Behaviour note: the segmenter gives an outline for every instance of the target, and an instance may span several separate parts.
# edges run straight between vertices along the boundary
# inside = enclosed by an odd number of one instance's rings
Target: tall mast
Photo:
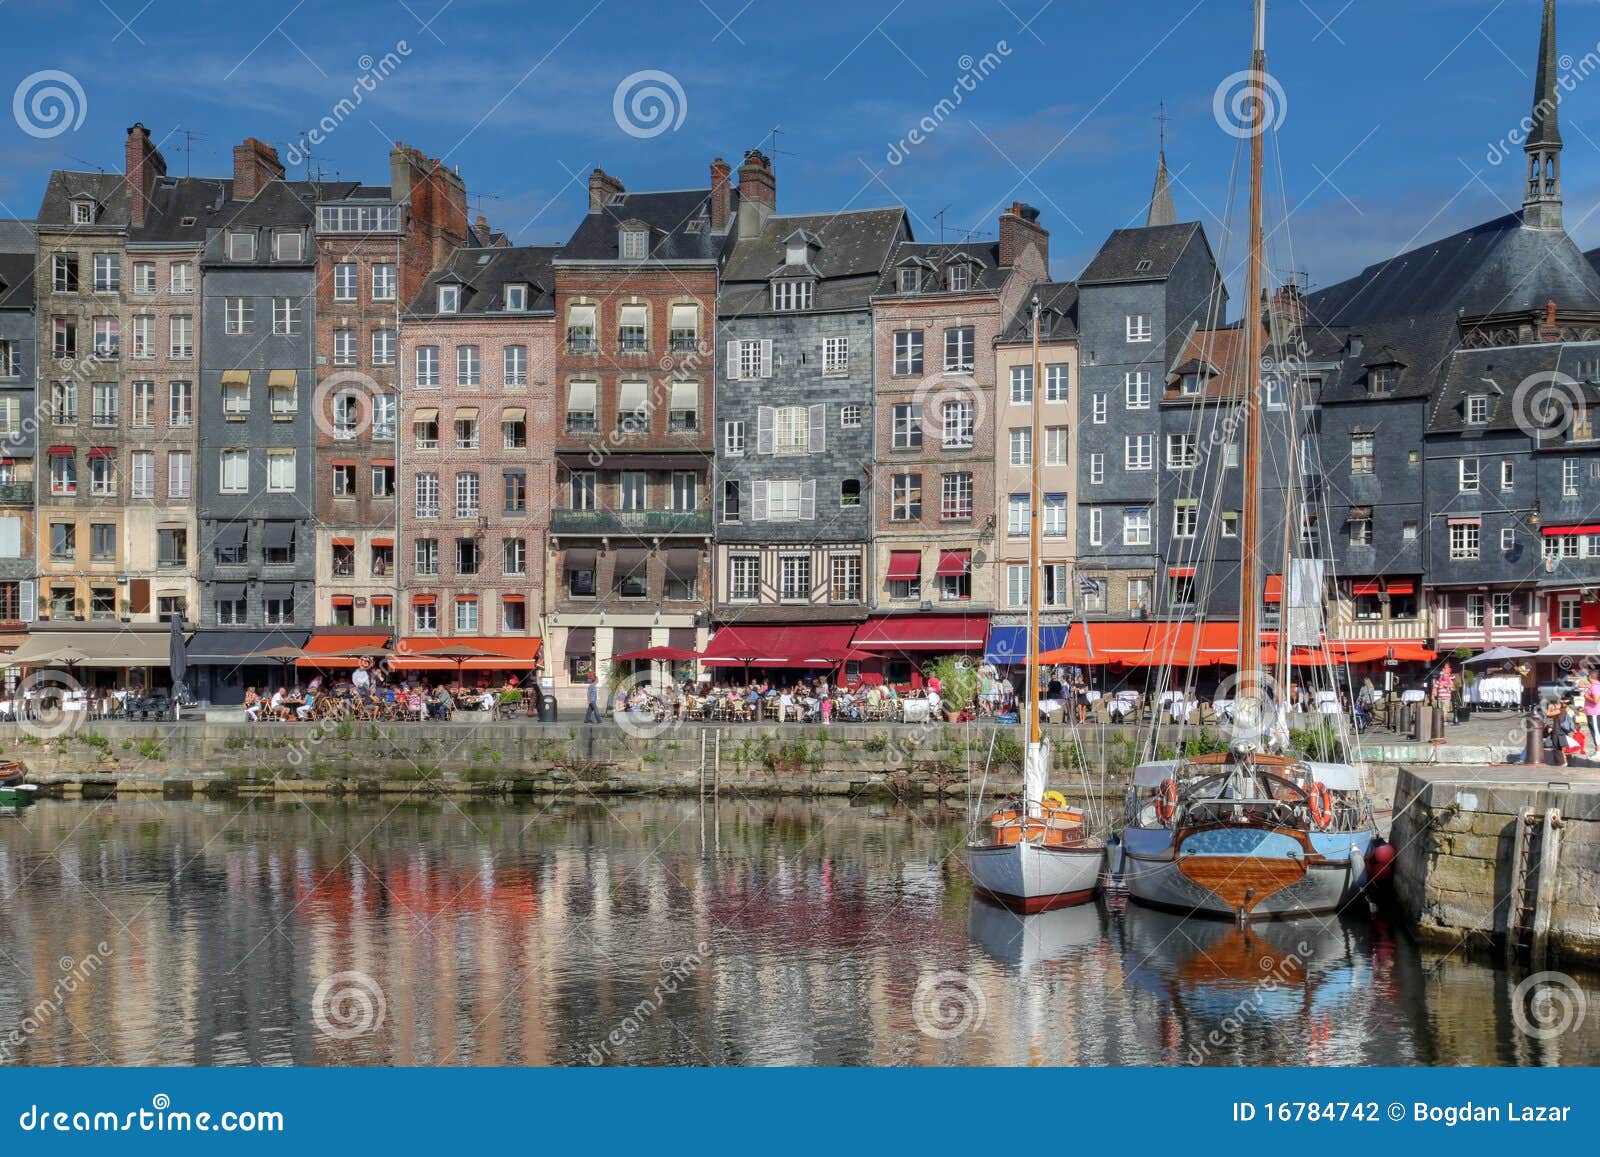
[[[1242,485],[1240,596],[1240,629],[1237,664],[1239,682],[1237,698],[1252,705],[1260,702],[1260,647],[1258,618],[1263,585],[1258,551],[1260,534],[1261,366],[1262,351],[1261,304],[1263,279],[1262,230],[1262,179],[1266,104],[1268,99],[1266,61],[1265,0],[1255,0],[1255,28],[1250,80],[1253,91],[1248,105],[1250,150],[1250,193],[1245,311],[1242,323],[1245,339],[1243,404],[1245,408],[1244,436],[1241,449]]]
[[[1039,297],[1036,292],[1032,299],[1032,381],[1030,427],[1030,498],[1029,605],[1027,627],[1028,686],[1031,698],[1027,705],[1030,720],[1029,743],[1034,746],[1040,743],[1039,702],[1042,698],[1042,689],[1039,685],[1038,655],[1041,575],[1041,483],[1040,476],[1041,448],[1039,441],[1040,396],[1043,385],[1040,374],[1039,331],[1041,310]]]

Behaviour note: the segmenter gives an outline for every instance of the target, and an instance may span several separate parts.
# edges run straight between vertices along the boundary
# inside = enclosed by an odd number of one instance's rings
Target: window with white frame
[[[575,303],[568,306],[566,345],[569,352],[579,353],[594,352],[597,348],[597,305],[585,303]]]
[[[132,266],[133,282],[132,291],[137,294],[153,294],[156,290],[156,264],[152,261],[135,261]]]
[[[972,372],[975,365],[975,330],[973,326],[947,328],[944,332],[944,372]]]
[[[1041,509],[1042,523],[1042,536],[1047,539],[1061,539],[1067,537],[1067,520],[1068,506],[1066,494],[1048,493],[1044,495]]]
[[[1500,533],[1500,547],[1502,552],[1509,553],[1513,552],[1516,548],[1516,542],[1517,534],[1515,528],[1503,528]]]
[[[248,416],[250,409],[250,386],[248,381],[241,382],[229,381],[222,385],[222,412],[226,420],[242,420]]]
[[[1028,537],[1031,531],[1031,506],[1028,494],[1013,494],[1007,498],[1007,536],[1016,539]]]
[[[757,600],[759,592],[759,555],[733,555],[729,557],[730,579],[730,597],[732,601],[742,602]]]
[[[780,598],[784,601],[808,601],[811,593],[811,557],[807,554],[785,554],[779,558],[780,588]]]
[[[342,328],[334,331],[334,344],[333,363],[338,366],[355,366],[358,361],[357,345],[358,335],[356,329]]]
[[[619,232],[619,256],[621,260],[641,261],[647,257],[648,245],[648,234],[646,230],[638,229],[624,229]]]
[[[959,399],[944,402],[941,407],[942,431],[942,445],[944,449],[970,449],[974,443],[975,426],[974,405],[970,400]]]
[[[173,294],[188,294],[194,292],[194,267],[191,262],[182,261],[171,264],[169,272],[169,291]]]
[[[1045,454],[1044,465],[1049,466],[1069,466],[1070,450],[1070,428],[1065,426],[1051,426],[1045,428]]]
[[[167,456],[168,486],[168,498],[186,499],[192,497],[192,452],[185,450],[171,450]]]
[[[376,366],[386,366],[395,364],[396,359],[397,341],[396,331],[391,328],[383,327],[374,329],[371,336],[372,350],[372,364]]]
[[[1174,505],[1173,537],[1180,539],[1191,539],[1197,537],[1199,524],[1199,503],[1195,500],[1179,500]]]
[[[1515,489],[1515,464],[1510,461],[1502,461],[1500,472],[1500,490],[1505,491],[1511,491]]]
[[[1105,456],[1103,452],[1092,452],[1089,456],[1089,481],[1091,485],[1103,485],[1105,476]]]
[[[193,383],[189,381],[176,380],[169,382],[169,410],[168,425],[175,428],[185,428],[193,425]]]
[[[945,520],[961,520],[973,518],[973,475],[969,472],[956,472],[943,475],[941,481],[941,518]]]
[[[229,335],[243,335],[251,333],[253,328],[253,301],[245,297],[226,297],[224,301],[225,333]]]
[[[277,335],[293,335],[301,330],[302,310],[300,302],[293,297],[276,297],[273,302],[273,333]]]
[[[634,303],[622,305],[619,311],[618,334],[618,351],[624,353],[640,353],[647,352],[649,347],[648,332],[648,307],[642,304]]]
[[[1578,497],[1580,490],[1580,484],[1582,475],[1580,459],[1574,458],[1564,458],[1562,462],[1562,489],[1563,497]]]
[[[479,501],[480,483],[479,474],[472,472],[463,472],[456,475],[456,518],[476,518],[479,514]]]
[[[1168,433],[1166,441],[1166,464],[1169,469],[1194,469],[1198,464],[1199,455],[1197,435],[1186,433]]]
[[[1044,401],[1048,404],[1067,403],[1070,395],[1070,366],[1064,362],[1045,365],[1044,375],[1045,389]]]
[[[893,334],[893,372],[895,376],[908,376],[919,375],[924,372],[924,333],[920,330],[900,330]]]
[[[840,428],[861,428],[863,421],[863,406],[856,404],[845,404],[840,407]]]
[[[860,603],[863,598],[863,577],[861,556],[853,554],[835,554],[830,557],[830,577],[829,600],[834,603]]]
[[[1009,464],[1013,467],[1026,467],[1032,465],[1033,459],[1032,431],[1031,427],[1012,428],[1008,433],[1009,455]]]
[[[155,455],[153,451],[137,450],[130,453],[130,497],[134,499],[152,499],[155,495],[156,482]]]
[[[1558,598],[1556,629],[1565,632],[1582,630],[1582,605],[1580,596],[1563,595]]]
[[[252,261],[255,256],[256,236],[254,232],[240,231],[233,231],[228,233],[227,244],[228,260],[233,261]]]
[[[1096,425],[1106,424],[1108,411],[1108,395],[1103,392],[1098,392],[1092,395],[1091,402],[1092,423]]]
[[[479,346],[474,345],[461,345],[456,348],[456,384],[460,387],[476,388],[481,385],[481,363]]]
[[[224,493],[244,493],[248,490],[249,478],[248,450],[240,448],[222,450],[220,456],[219,489]]]
[[[415,385],[422,388],[432,388],[440,386],[440,351],[438,346],[425,345],[417,347],[415,353]]]
[[[672,353],[691,353],[699,350],[699,308],[696,304],[672,304],[669,313],[669,343]]]
[[[524,344],[505,345],[503,352],[503,388],[519,388],[526,387],[528,383],[528,350]]]
[[[1123,510],[1123,544],[1131,546],[1149,546],[1152,541],[1152,520],[1150,507],[1130,507]]]
[[[772,310],[777,311],[793,311],[810,309],[812,305],[814,283],[808,279],[780,279],[772,282],[771,287]]]
[[[390,263],[378,263],[371,266],[371,296],[374,301],[393,301],[397,299],[397,265]]]
[[[630,434],[648,433],[650,426],[649,383],[642,380],[626,380],[619,383],[618,390],[617,431]]]
[[[746,339],[731,342],[728,363],[730,374],[734,380],[752,381],[772,377],[772,344],[770,339]]]
[[[459,312],[460,300],[460,289],[458,285],[449,284],[437,286],[437,313],[442,314],[455,314]]]
[[[1458,460],[1458,488],[1460,493],[1479,493],[1481,479],[1480,460],[1475,457],[1464,457]]]
[[[279,261],[301,261],[303,254],[303,234],[298,231],[275,231],[274,236],[275,259]]]
[[[112,427],[117,425],[119,417],[120,388],[117,382],[94,382],[92,386],[92,424],[97,427]]]
[[[1352,430],[1350,437],[1350,474],[1355,475],[1372,475],[1375,471],[1375,435],[1372,431]]]
[[[117,478],[116,461],[106,453],[92,451],[89,461],[91,486],[90,493],[95,496],[115,496],[117,492]]]
[[[1028,606],[1030,601],[1029,584],[1029,567],[1024,564],[1008,564],[1007,569],[1007,604],[1015,609]]]
[[[1030,365],[1011,366],[1010,375],[1010,404],[1015,405],[1029,405],[1033,399],[1033,369]]]
[[[1449,541],[1450,559],[1455,560],[1474,560],[1479,558],[1481,525],[1476,522],[1454,522],[1449,525]]]
[[[94,286],[94,293],[115,293],[120,291],[120,272],[121,262],[120,255],[115,253],[98,253],[93,256]]]
[[[1125,325],[1126,339],[1128,343],[1147,343],[1153,341],[1152,315],[1144,314],[1130,314],[1126,316]]]
[[[847,375],[849,367],[849,338],[846,336],[826,337],[823,343],[823,373],[825,377]]]
[[[724,454],[731,457],[744,456],[746,449],[746,425],[744,421],[726,421],[724,425]]]
[[[174,360],[186,360],[194,357],[194,337],[193,318],[186,315],[177,315],[169,319],[169,357]]]
[[[1138,434],[1125,436],[1125,469],[1129,471],[1148,471],[1154,469],[1154,434]]]
[[[1465,418],[1468,424],[1477,425],[1485,424],[1489,421],[1490,403],[1489,395],[1484,394],[1472,394],[1467,397]]]
[[[1149,371],[1130,371],[1125,374],[1125,394],[1126,408],[1130,410],[1145,410],[1151,407],[1152,394],[1151,375]]]
[[[891,521],[916,521],[921,519],[921,498],[922,476],[918,473],[912,474],[895,474],[891,480]]]
[[[1091,507],[1087,512],[1087,538],[1090,546],[1102,546],[1104,541],[1103,532],[1103,509],[1099,507]]]
[[[120,356],[120,319],[116,317],[96,317],[93,322],[93,350],[95,358],[114,359]]]
[[[414,490],[416,516],[420,518],[435,518],[439,516],[440,506],[440,485],[438,473],[433,472],[420,472],[415,475]]]
[[[922,407],[920,403],[900,403],[893,406],[891,433],[893,449],[915,449],[922,447]]]
[[[296,451],[292,449],[270,449],[267,453],[267,491],[285,493],[294,491],[296,487]]]
[[[507,283],[503,289],[503,309],[507,312],[526,312],[528,305],[528,285],[519,283]]]
[[[154,358],[156,354],[154,342],[155,318],[150,315],[135,315],[131,320],[131,356],[136,359]]]

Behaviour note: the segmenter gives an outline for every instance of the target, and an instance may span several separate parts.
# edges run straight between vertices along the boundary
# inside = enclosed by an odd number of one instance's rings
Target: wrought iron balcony
[[[35,500],[35,484],[31,482],[0,483],[0,505],[11,506],[31,506]]]
[[[712,532],[711,510],[675,511],[560,510],[551,511],[551,534],[607,536],[613,534],[705,536]]]

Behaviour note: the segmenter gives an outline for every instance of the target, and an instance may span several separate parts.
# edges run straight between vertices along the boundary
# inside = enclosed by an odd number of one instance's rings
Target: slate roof
[[[1429,413],[1428,433],[1458,435],[1467,431],[1517,431],[1533,412],[1526,393],[1517,401],[1519,387],[1534,375],[1560,373],[1572,380],[1558,379],[1556,399],[1570,398],[1572,391],[1581,391],[1592,407],[1600,407],[1600,373],[1600,342],[1556,343],[1484,349],[1461,349],[1451,357],[1440,390]],[[1491,399],[1487,423],[1468,424],[1465,400],[1471,394],[1485,394]]]
[[[1040,343],[1077,340],[1078,336],[1078,285],[1074,282],[1038,282],[1025,298],[1017,313],[997,340],[996,345],[1029,344],[1032,339],[1032,298],[1036,294],[1040,300]]]
[[[941,274],[953,257],[975,258],[970,288],[960,293],[999,293],[1010,270],[1000,266],[998,241],[983,241],[956,243],[922,243],[908,240],[896,245],[874,296],[913,296],[900,294],[898,287],[898,269],[905,263],[919,261],[929,263]],[[940,288],[926,288],[914,296],[936,296],[949,292],[943,289],[941,280]]]
[[[1584,256],[1591,266],[1600,272],[1600,248],[1585,252]]]
[[[896,243],[909,237],[905,209],[897,207],[826,214],[772,216],[756,236],[737,238],[723,272],[719,313],[726,317],[746,316],[770,312],[769,281],[786,269],[787,239],[798,231],[810,235],[821,247],[812,248],[810,273],[817,278],[812,311],[867,309]]]
[[[234,209],[226,222],[228,229],[214,231],[205,248],[201,264],[210,267],[274,267],[291,268],[312,266],[316,260],[315,246],[309,239],[303,247],[301,259],[292,261],[279,261],[274,256],[270,233],[271,228],[287,226],[310,226],[314,219],[314,208],[300,197],[295,184],[275,179],[269,182],[249,202],[232,202]],[[254,260],[246,262],[230,261],[227,254],[227,233],[253,228],[258,234]]]
[[[462,285],[459,315],[500,315],[503,307],[503,285],[523,283],[529,286],[527,314],[549,314],[553,312],[555,281],[553,263],[562,250],[554,246],[492,246],[458,248],[452,252],[445,265],[431,273],[416,297],[407,308],[407,317],[438,317],[436,287],[442,282],[455,282]],[[521,313],[504,316],[525,316]]]
[[[103,206],[96,220],[95,226],[125,226],[128,222],[128,201],[121,173],[96,173],[56,170],[51,173],[37,219],[41,228],[72,228],[70,202],[84,194],[92,197]]]
[[[619,229],[624,221],[637,220],[650,226],[649,259],[655,261],[719,261],[730,235],[710,230],[710,188],[655,192],[623,193],[614,202],[586,215],[564,247],[560,261],[619,261]]]
[[[10,254],[15,253],[35,254],[37,250],[37,241],[34,221],[15,219],[0,219],[0,253]]]
[[[1079,284],[1134,281],[1155,281],[1167,278],[1195,235],[1204,231],[1198,222],[1115,230],[1077,280]],[[1149,268],[1142,267],[1148,260]]]
[[[144,243],[200,246],[206,241],[209,229],[221,227],[239,208],[242,203],[231,201],[232,180],[192,178],[160,178],[154,187],[145,226],[129,230],[129,243]]]
[[[26,253],[0,253],[0,309],[13,310],[31,310],[34,306],[34,285],[33,280],[35,255]]]

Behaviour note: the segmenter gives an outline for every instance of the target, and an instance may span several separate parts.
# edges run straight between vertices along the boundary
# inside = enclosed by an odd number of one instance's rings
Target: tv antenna
[[[102,175],[107,171],[103,165],[72,154],[67,154],[68,159],[72,160],[93,170]]]
[[[932,215],[932,219],[939,221],[940,237],[940,242],[943,243],[945,230],[945,217],[949,210],[952,206],[948,204]]]
[[[173,129],[173,135],[181,135],[183,139],[182,147],[185,154],[185,177],[191,176],[192,156],[195,142],[209,139],[206,134],[185,129],[180,126]]]
[[[791,151],[783,150],[778,147],[778,138],[781,131],[781,125],[775,125],[770,130],[767,139],[770,141],[769,156],[783,155],[797,155]]]

